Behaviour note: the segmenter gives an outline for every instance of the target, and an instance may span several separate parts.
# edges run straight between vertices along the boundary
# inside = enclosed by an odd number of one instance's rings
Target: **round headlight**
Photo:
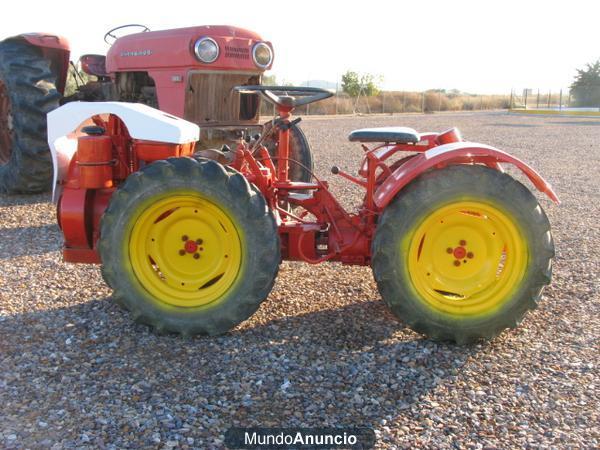
[[[214,39],[208,37],[204,37],[197,40],[194,46],[194,51],[196,56],[201,62],[206,63],[212,63],[218,58],[219,54],[219,49],[218,45]]]
[[[266,43],[260,42],[254,46],[252,53],[253,53],[253,58],[254,62],[258,67],[263,68],[267,67],[271,64],[273,57],[272,50]]]

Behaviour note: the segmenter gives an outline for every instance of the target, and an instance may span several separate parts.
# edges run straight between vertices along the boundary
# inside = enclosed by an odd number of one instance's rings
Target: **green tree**
[[[357,97],[359,94],[367,96],[373,96],[379,93],[378,85],[380,81],[380,77],[377,77],[371,74],[360,74],[356,72],[348,70],[345,74],[342,75],[342,91],[353,97]]]
[[[578,69],[575,79],[570,88],[572,97],[574,97],[576,106],[589,107],[600,107],[600,59],[595,62],[587,64],[585,69]]]

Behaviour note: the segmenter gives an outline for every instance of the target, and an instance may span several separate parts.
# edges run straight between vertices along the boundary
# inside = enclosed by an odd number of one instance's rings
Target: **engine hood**
[[[261,73],[269,68],[258,68],[254,63],[252,57],[252,47],[258,42],[263,41],[259,35],[251,31],[231,26],[218,26],[210,25],[177,29],[145,32],[132,34],[119,38],[108,51],[106,63],[107,72],[112,73],[124,71],[136,71],[156,69],[179,68],[187,67],[198,70],[240,70]],[[204,64],[197,60],[194,54],[193,47],[197,39],[207,36],[218,42],[220,52],[216,61],[210,64]],[[267,41],[268,45],[272,47],[271,43]]]

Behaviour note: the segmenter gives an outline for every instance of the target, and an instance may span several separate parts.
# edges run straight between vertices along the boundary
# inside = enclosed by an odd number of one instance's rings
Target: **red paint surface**
[[[185,249],[187,253],[194,253],[197,251],[198,247],[198,246],[195,241],[189,240],[185,243]]]
[[[464,247],[460,247],[455,248],[453,252],[454,257],[458,259],[463,259],[466,255],[466,251]]]
[[[415,156],[393,172],[381,185],[374,194],[375,205],[380,209],[384,209],[400,190],[421,174],[430,169],[450,164],[475,163],[489,165],[501,163],[513,164],[523,172],[532,182],[537,189],[544,193],[555,203],[560,203],[550,184],[543,179],[535,170],[517,158],[503,151],[479,144],[467,142],[460,142],[437,147],[435,151],[441,150],[434,157],[428,157],[427,152]],[[442,151],[444,146],[449,151]]]

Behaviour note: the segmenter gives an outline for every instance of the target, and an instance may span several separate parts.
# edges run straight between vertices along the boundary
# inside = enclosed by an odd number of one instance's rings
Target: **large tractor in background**
[[[266,147],[275,152],[276,131],[271,123],[260,125],[260,96],[254,93],[243,93],[232,88],[242,85],[259,85],[263,73],[272,67],[274,56],[272,44],[253,32],[230,26],[202,26],[153,32],[143,25],[127,25],[110,30],[103,38],[111,46],[106,55],[86,54],[79,59],[80,69],[92,80],[85,82],[71,62],[69,42],[61,36],[40,33],[23,34],[0,41],[0,193],[33,193],[47,191],[52,185],[52,163],[47,141],[46,114],[63,104],[74,101],[116,101],[142,103],[197,124],[201,130],[196,149],[201,156],[219,160],[224,159],[220,147],[236,141],[242,135],[249,137],[262,132]],[[308,182],[313,164],[310,148],[302,131],[294,124],[291,129],[290,157],[301,163],[291,168],[291,179]],[[65,95],[70,64],[75,69],[72,73],[79,85],[75,94]],[[136,32],[119,37],[126,30]]]

